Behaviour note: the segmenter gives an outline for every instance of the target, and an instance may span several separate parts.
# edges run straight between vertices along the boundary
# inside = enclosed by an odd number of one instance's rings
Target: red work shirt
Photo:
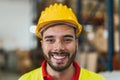
[[[46,66],[46,61],[43,61],[42,66],[42,73],[44,80],[53,80],[51,76],[48,74],[47,75]],[[75,68],[75,73],[71,80],[78,80],[80,72],[80,68],[78,64],[77,64],[74,60],[73,65]]]

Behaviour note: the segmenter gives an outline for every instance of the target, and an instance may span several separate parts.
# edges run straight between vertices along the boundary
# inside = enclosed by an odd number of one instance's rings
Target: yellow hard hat
[[[55,3],[54,5],[51,5],[48,7],[43,11],[42,12],[37,25],[36,30],[36,35],[40,38],[42,38],[41,33],[40,33],[43,28],[47,25],[54,23],[59,22],[69,23],[75,25],[76,29],[77,29],[76,32],[76,36],[80,36],[78,35],[80,34],[82,30],[82,26],[79,24],[77,19],[71,8],[68,8],[66,5],[60,4]]]

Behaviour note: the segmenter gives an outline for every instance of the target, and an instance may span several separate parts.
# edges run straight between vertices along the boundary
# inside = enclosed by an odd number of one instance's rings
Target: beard
[[[50,52],[48,53],[49,57],[48,57],[44,54],[43,54],[45,59],[51,68],[56,71],[61,72],[65,70],[70,67],[70,66],[74,60],[76,55],[76,51],[78,50],[75,50],[75,51],[71,57],[70,58],[70,53],[68,52],[62,52],[64,51],[57,53],[59,52]],[[68,62],[64,65],[66,66],[56,66],[52,64],[51,59],[51,55],[53,54],[58,55],[62,55],[67,56],[68,60]]]

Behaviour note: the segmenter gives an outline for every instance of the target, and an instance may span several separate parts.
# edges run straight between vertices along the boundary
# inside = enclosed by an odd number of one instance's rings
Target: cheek
[[[69,50],[69,52],[73,54],[75,51],[77,47],[75,44],[71,44],[71,45],[66,46],[67,50]]]
[[[50,50],[51,50],[51,46],[50,45],[42,44],[43,53],[47,55]]]

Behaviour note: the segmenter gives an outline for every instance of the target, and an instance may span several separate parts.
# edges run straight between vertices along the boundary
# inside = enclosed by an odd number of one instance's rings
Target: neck
[[[50,74],[53,79],[54,80],[71,80],[74,75],[75,71],[75,69],[72,63],[69,68],[63,71],[59,72],[54,70],[47,64],[47,74],[48,72],[49,76]]]

